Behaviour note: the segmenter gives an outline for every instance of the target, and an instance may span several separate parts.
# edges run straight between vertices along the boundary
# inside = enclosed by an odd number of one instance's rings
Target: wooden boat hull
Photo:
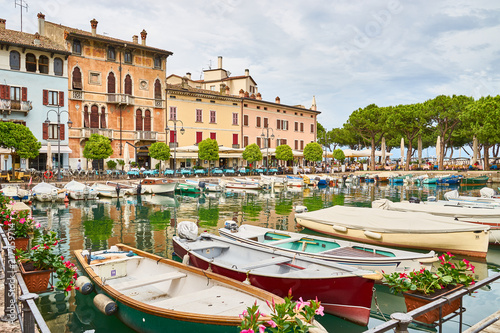
[[[195,254],[184,247],[177,236],[173,238],[174,252],[183,259],[188,255],[190,265],[226,276],[239,281],[248,280],[252,285],[282,297],[287,296],[290,290],[295,298],[301,297],[305,300],[317,298],[328,313],[341,317],[360,325],[366,326],[369,320],[374,281],[358,276],[327,276],[313,278],[309,276],[288,278],[284,275],[276,276],[259,273],[258,270],[248,269],[238,269],[236,265],[228,266],[221,265],[216,261]],[[206,248],[207,253],[218,251]]]
[[[174,193],[177,187],[177,182],[175,182],[170,180],[156,179],[147,178],[142,181],[141,180],[141,185],[144,189],[145,193],[155,194],[159,194]]]
[[[444,234],[442,233],[413,233],[410,231],[407,233],[391,233],[387,232],[381,233],[371,233],[364,230],[349,228],[344,232],[337,231],[329,224],[309,220],[295,216],[296,222],[306,228],[329,235],[356,241],[383,246],[389,246],[420,249],[430,249],[439,252],[449,252],[460,255],[485,258],[488,249],[489,231],[473,232],[453,232]]]
[[[488,180],[490,178],[487,176],[481,176],[479,177],[463,178],[460,184],[466,186],[484,186]]]
[[[124,323],[135,331],[151,333],[162,332],[232,332],[236,333],[240,331],[237,326],[241,324],[241,320],[238,315],[209,315],[190,312],[176,311],[167,307],[159,307],[142,302],[113,288],[110,282],[104,284],[101,279],[87,263],[80,249],[74,252],[78,261],[95,286],[97,291],[105,294],[113,300],[118,306],[117,317]],[[281,298],[254,287],[245,285],[225,277],[209,272],[204,272],[194,267],[190,267],[177,262],[154,255],[120,244],[116,245],[124,251],[132,251],[140,256],[167,263],[172,266],[177,267],[188,274],[193,274],[218,283],[214,285],[227,285],[236,290],[240,290],[247,294],[254,295],[256,299],[272,301],[273,297],[278,303],[284,302]],[[197,302],[189,296],[178,301]]]

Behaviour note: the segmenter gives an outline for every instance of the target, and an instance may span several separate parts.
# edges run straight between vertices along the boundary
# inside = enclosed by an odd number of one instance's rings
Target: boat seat
[[[229,246],[227,245],[219,245],[215,244],[209,245],[201,244],[203,245],[195,246],[189,246],[189,250],[198,251],[198,250],[215,249],[229,249]]]
[[[175,271],[168,273],[157,275],[151,277],[133,281],[128,281],[120,283],[114,284],[110,284],[111,287],[119,291],[122,291],[135,288],[167,281],[179,279],[183,278],[187,276],[185,273]]]
[[[113,258],[113,257],[102,259],[98,259],[92,260],[90,265],[88,266],[92,267],[99,266],[107,264],[112,263],[127,261],[135,259],[140,259],[145,258],[141,256],[137,256],[127,257],[122,255],[118,258]]]
[[[276,245],[285,243],[298,241],[302,239],[303,237],[304,236],[299,236],[297,237],[291,237],[278,240],[274,241],[272,241],[265,244],[269,245]]]
[[[262,260],[245,265],[239,268],[246,270],[249,270],[263,267],[268,266],[281,264],[290,262],[293,260],[291,258],[283,257],[275,257],[270,259],[264,260]]]

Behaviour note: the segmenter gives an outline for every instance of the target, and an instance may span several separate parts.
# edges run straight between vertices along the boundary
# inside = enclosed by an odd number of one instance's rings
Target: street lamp
[[[180,122],[181,123],[181,127],[180,132],[182,136],[186,130],[183,127],[183,123],[181,120],[173,119],[169,119],[171,120],[167,120],[167,127],[165,128],[168,138],[168,133],[170,130],[170,128],[168,126],[168,122],[173,122],[174,125],[173,130],[175,134],[175,138],[174,163],[174,174],[175,176],[176,164],[176,155],[177,141],[177,137],[176,126],[177,122]]]
[[[61,123],[60,118],[61,114],[65,113],[68,115],[68,119],[67,124],[68,124],[68,128],[71,128],[73,123],[72,122],[69,117],[69,115],[68,111],[64,110],[60,110],[58,105],[57,110],[53,109],[47,111],[47,119],[45,120],[45,124],[49,125],[50,124],[49,115],[50,112],[55,112],[57,116],[57,127],[58,149],[58,169],[57,180],[61,180],[62,177],[61,172],[61,165],[60,148],[61,144],[60,135],[60,127]]]
[[[269,138],[274,139],[274,132],[272,128],[267,127],[265,128],[264,128],[262,133],[261,136],[263,140],[266,140],[267,155],[266,160],[266,173],[268,176],[269,172]],[[269,135],[269,129],[272,132],[270,138]],[[264,129],[266,132],[266,134],[264,134]]]

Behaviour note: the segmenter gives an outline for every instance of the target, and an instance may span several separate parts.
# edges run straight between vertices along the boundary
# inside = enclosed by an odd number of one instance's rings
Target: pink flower
[[[324,316],[324,307],[320,305],[318,309],[315,310],[315,314],[317,314],[323,316]]]
[[[26,218],[21,218],[19,221],[20,224],[24,224],[26,220],[24,219]]]
[[[247,330],[243,330],[239,333],[255,333],[253,329],[249,329]]]
[[[38,228],[36,229],[40,228],[40,223],[36,223],[35,226],[35,228]]]
[[[264,333],[266,329],[264,325],[259,325],[259,333]]]
[[[267,324],[268,324],[273,328],[277,327],[276,323],[272,320],[268,321],[267,320]]]
[[[296,304],[295,308],[296,310],[300,310],[302,307],[306,306],[310,306],[310,302],[304,302],[302,298],[303,297],[300,297]]]

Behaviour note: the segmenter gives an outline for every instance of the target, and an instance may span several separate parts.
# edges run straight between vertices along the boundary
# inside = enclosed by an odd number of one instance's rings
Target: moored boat
[[[189,266],[120,244],[108,250],[89,253],[81,250],[74,251],[76,257],[98,292],[103,293],[108,300],[116,305],[116,316],[129,327],[139,332],[178,332],[237,332],[237,326],[241,325],[240,315],[247,307],[257,304],[262,313],[270,314],[271,310],[265,301],[282,303],[283,299],[270,293],[214,273]]]
[[[33,198],[41,202],[63,202],[66,197],[67,192],[65,189],[61,189],[49,183],[41,182],[33,187],[31,191]]]
[[[387,273],[398,271],[408,271],[419,270],[423,267],[430,268],[437,258],[433,251],[426,253],[420,253],[401,250],[336,239],[286,231],[277,230],[251,225],[235,226],[235,222],[228,221],[225,228],[218,229],[220,235],[231,239],[267,248],[286,251],[303,256],[359,267],[366,270],[383,271]]]
[[[199,186],[199,184],[194,184],[186,182],[178,182],[175,192],[179,194],[198,194],[202,192],[202,190]]]
[[[376,245],[401,247],[405,248],[428,249],[438,252],[450,252],[457,254],[485,258],[488,249],[489,227],[476,224],[458,221],[453,221],[448,218],[422,213],[389,211],[362,207],[334,206],[315,211],[298,214],[295,217],[296,222],[305,227],[312,230],[334,236]]]
[[[107,181],[106,184],[107,185],[116,187],[117,185],[121,188],[125,190],[127,195],[136,195],[140,193],[141,195],[146,193],[146,191],[139,182],[138,184],[130,183],[129,184],[125,183],[121,183],[113,181]]]
[[[9,185],[2,185],[2,187],[0,191],[4,196],[8,197],[13,200],[27,202],[31,200],[31,195],[29,190],[21,189],[19,185],[7,184]]]
[[[177,187],[177,182],[169,179],[157,178],[146,178],[141,180],[141,185],[144,189],[145,193],[156,194],[174,194]]]
[[[458,202],[466,204],[478,204],[491,207],[500,207],[500,196],[496,195],[494,190],[490,188],[485,187],[480,190],[481,195],[480,197],[470,196],[464,196],[460,195],[458,191],[456,190],[449,191],[444,194],[444,198],[448,201],[453,202]]]
[[[485,186],[489,178],[488,176],[478,176],[476,177],[466,177],[461,180],[460,184],[466,186]]]
[[[368,323],[369,319],[374,280],[380,278],[379,274],[343,265],[332,263],[325,263],[311,258],[299,257],[284,251],[275,251],[231,240],[226,238],[208,234],[203,234],[194,241],[174,236],[173,241],[175,253],[193,266],[212,271],[240,281],[248,280],[251,285],[267,290],[271,290],[279,296],[286,296],[290,291],[295,298],[312,299],[317,298],[324,307],[325,311],[364,326]]]
[[[66,189],[70,198],[74,200],[91,200],[96,199],[99,193],[86,184],[73,180],[64,185],[64,189]]]
[[[259,183],[255,182],[236,181],[232,181],[222,180],[222,182],[226,189],[234,189],[253,190],[257,190],[261,189],[261,185]]]
[[[112,186],[100,183],[95,183],[91,186],[91,190],[99,193],[99,197],[116,198],[121,197],[125,197],[123,196],[128,195],[128,190],[124,188],[122,188],[118,186]]]

